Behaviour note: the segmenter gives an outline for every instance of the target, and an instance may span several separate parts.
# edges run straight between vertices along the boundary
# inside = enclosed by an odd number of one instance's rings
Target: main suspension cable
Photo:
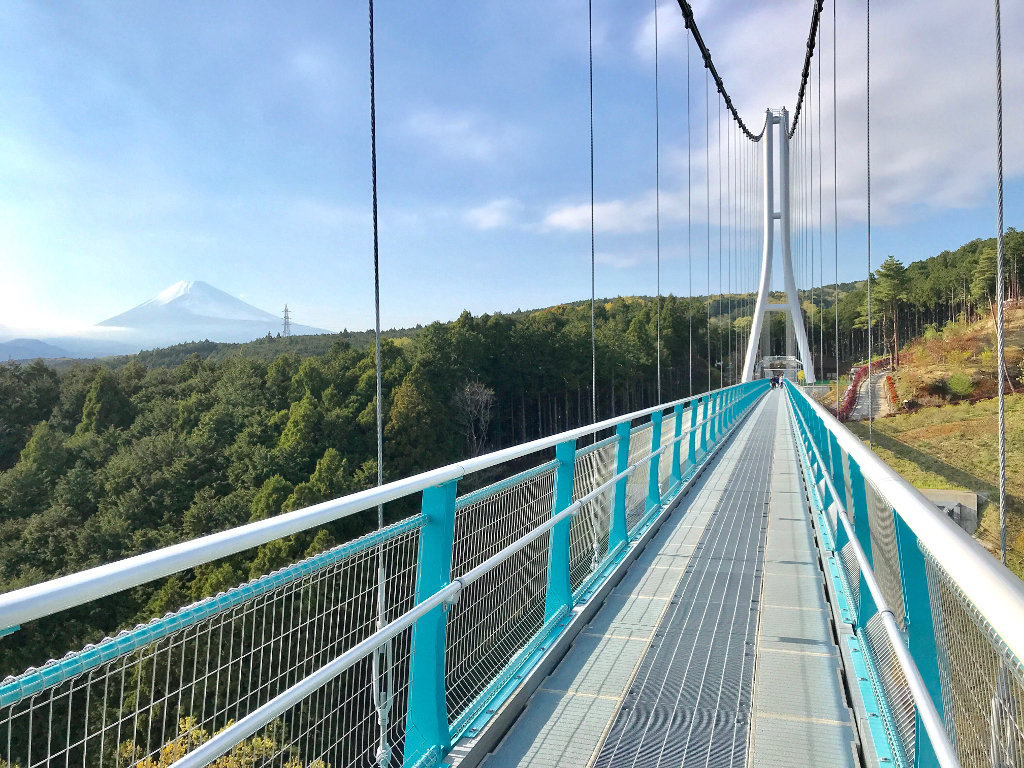
[[[816,0],[812,13],[811,26],[808,37],[805,58],[802,71],[796,106],[794,111],[793,120],[789,133],[790,139],[794,135],[798,124],[806,88],[810,72],[811,60],[813,56],[820,16],[824,0]]]
[[[693,11],[687,0],[677,0],[679,4],[686,26],[701,52],[706,70],[708,70],[715,81],[717,90],[722,96],[733,117],[749,139],[756,142],[762,135],[764,129],[756,135],[750,130],[740,116],[725,88],[724,83],[715,66],[709,50],[703,40],[695,21]]]

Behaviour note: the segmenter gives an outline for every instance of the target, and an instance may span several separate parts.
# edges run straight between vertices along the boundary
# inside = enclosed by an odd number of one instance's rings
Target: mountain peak
[[[149,337],[155,335],[162,340],[172,338],[182,341],[203,337],[218,341],[247,341],[282,330],[282,319],[231,295],[205,282],[183,280],[170,285],[155,297],[123,313],[100,322],[100,326],[121,328],[129,332],[140,332]],[[322,329],[293,325],[293,333],[330,333]]]
[[[198,281],[186,281],[182,280],[175,283],[162,291],[151,301],[155,303],[166,304],[190,292],[195,285],[209,287],[208,284]]]

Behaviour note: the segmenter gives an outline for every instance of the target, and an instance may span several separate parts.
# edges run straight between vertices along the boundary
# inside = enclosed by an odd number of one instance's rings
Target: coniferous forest
[[[367,487],[376,481],[374,352],[365,333],[262,340],[246,345],[196,344],[55,368],[42,363],[0,365],[0,592],[10,590],[309,505]],[[396,479],[477,454],[658,403],[658,311],[654,298],[617,298],[596,304],[596,413],[592,413],[590,301],[529,312],[473,316],[388,335],[383,344],[384,479]],[[367,531],[375,525],[375,512],[298,535],[24,627],[0,645],[1,677],[272,570]],[[875,344],[899,346],[923,327],[987,313],[994,290],[994,241],[977,241],[906,268],[893,258],[876,272],[874,320],[883,331]],[[754,299],[753,295],[687,299],[670,296],[661,299],[661,402],[737,381]],[[839,286],[839,364],[845,367],[866,354],[865,282]],[[835,289],[828,287],[800,292],[814,352],[827,371],[835,369]],[[1018,267],[1024,236],[1011,229],[1007,236],[1008,294],[1020,297]],[[390,519],[412,513],[411,502],[388,505]],[[779,314],[770,334],[773,353],[783,338]],[[465,487],[494,479],[474,476]]]

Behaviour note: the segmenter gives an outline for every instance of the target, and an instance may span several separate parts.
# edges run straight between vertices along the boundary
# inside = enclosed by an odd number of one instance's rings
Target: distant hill
[[[20,338],[0,343],[0,361],[13,360],[32,360],[38,358],[63,358],[72,355],[66,349],[35,339]]]
[[[234,356],[253,357],[268,360],[272,360],[285,353],[306,357],[326,354],[336,342],[348,342],[354,349],[361,350],[373,343],[374,331],[344,332],[335,334],[326,333],[321,334],[283,337],[279,335],[268,336],[245,343],[226,343],[207,340],[182,343],[131,354],[100,357],[89,360],[65,358],[61,359],[47,359],[47,365],[59,371],[66,370],[76,364],[96,362],[116,370],[135,360],[149,368],[158,367],[173,367],[179,365],[192,355],[197,353],[203,360],[220,361]],[[421,327],[406,329],[392,329],[382,332],[382,338],[399,339],[412,339],[419,333]]]

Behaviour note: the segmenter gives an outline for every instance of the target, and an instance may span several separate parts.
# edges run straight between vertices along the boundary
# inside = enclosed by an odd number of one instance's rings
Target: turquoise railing
[[[1021,766],[1024,750],[1024,584],[799,387],[785,383],[804,476],[841,620],[848,628],[846,639],[868,715],[868,726],[879,762],[904,766]]]

